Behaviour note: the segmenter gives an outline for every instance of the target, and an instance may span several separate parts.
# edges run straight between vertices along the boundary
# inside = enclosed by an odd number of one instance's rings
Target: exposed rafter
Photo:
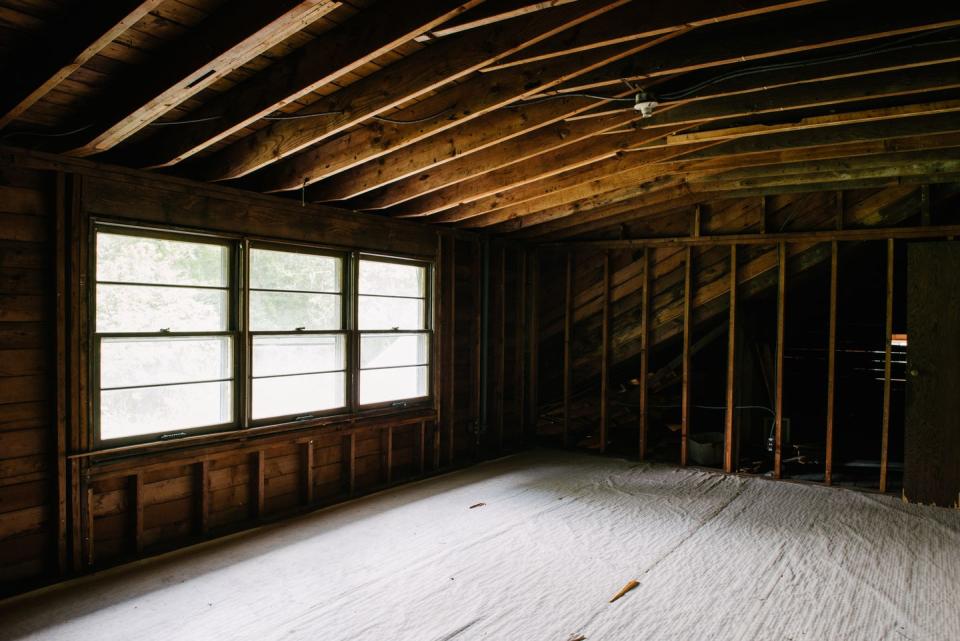
[[[339,6],[338,2],[331,0],[275,0],[271,2],[244,2],[231,11],[213,16],[175,45],[149,69],[137,71],[135,76],[118,83],[113,90],[90,115],[95,124],[79,134],[82,141],[67,150],[70,155],[85,156],[109,150],[190,97]]]
[[[36,51],[23,55],[3,70],[7,84],[0,105],[0,130],[18,117],[126,30],[161,4],[162,0],[129,0],[78,6],[47,34],[40,38]]]

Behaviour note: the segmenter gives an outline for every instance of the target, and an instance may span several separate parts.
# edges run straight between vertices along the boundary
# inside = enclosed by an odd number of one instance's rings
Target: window
[[[425,265],[381,259],[361,258],[359,264],[358,326],[360,331],[360,356],[359,401],[361,405],[367,405],[425,397],[429,394],[429,336],[427,318],[427,270]]]
[[[95,235],[95,282],[93,320],[93,404],[97,443],[109,444],[180,437],[191,433],[294,421],[428,399],[430,392],[430,347],[432,342],[428,263],[410,260],[365,256],[310,247],[130,228],[99,223]]]
[[[99,378],[98,428],[101,440],[128,438],[148,434],[227,424],[234,422],[234,347],[236,338],[231,288],[232,250],[230,244],[177,239],[115,231],[96,234],[96,288],[95,339]]]
[[[340,408],[346,405],[346,358],[342,295],[343,259],[335,256],[254,247],[250,251],[250,328],[252,336],[252,419],[256,420]]]

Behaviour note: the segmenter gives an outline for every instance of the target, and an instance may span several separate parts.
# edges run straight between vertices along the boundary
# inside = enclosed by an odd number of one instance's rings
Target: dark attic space
[[[954,641],[960,637],[960,22],[960,4],[935,0],[895,3],[860,0],[0,0],[0,520],[0,641],[316,641],[766,641]]]

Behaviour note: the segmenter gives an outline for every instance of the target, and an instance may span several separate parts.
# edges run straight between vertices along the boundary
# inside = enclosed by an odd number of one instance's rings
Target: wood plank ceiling
[[[7,84],[0,102],[1,142],[140,167],[389,216],[482,230],[526,240],[557,240],[717,199],[789,191],[865,187],[960,179],[960,3],[918,0],[907,5],[856,0],[410,0],[399,2],[364,0],[117,0],[101,3],[60,0],[0,0],[0,47]],[[659,103],[649,118],[633,108],[639,93]]]

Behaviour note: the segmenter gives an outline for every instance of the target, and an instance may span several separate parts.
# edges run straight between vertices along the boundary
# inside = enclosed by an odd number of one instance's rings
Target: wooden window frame
[[[433,290],[435,265],[428,261],[381,255],[365,252],[356,252],[356,257],[353,262],[355,291],[352,300],[354,311],[354,323],[352,327],[355,337],[355,350],[353,354],[356,365],[354,390],[355,403],[355,411],[372,410],[387,408],[397,408],[404,409],[432,403],[434,392],[433,362],[435,333],[435,315]],[[362,335],[419,334],[427,336],[426,361],[427,375],[427,390],[424,396],[378,402],[361,405],[359,401],[361,362],[361,341]],[[424,329],[359,330],[359,301],[359,265],[362,260],[366,260],[419,267],[424,269]],[[398,296],[396,298],[411,298]]]
[[[325,424],[388,415],[397,411],[431,408],[434,403],[434,358],[436,302],[434,292],[435,263],[422,257],[386,254],[314,243],[294,242],[248,234],[232,234],[178,226],[168,226],[102,217],[91,217],[87,236],[88,258],[85,262],[91,285],[87,290],[86,303],[87,367],[90,384],[87,399],[91,438],[86,451],[103,452],[135,446],[150,446],[202,435],[231,437],[244,432],[268,432],[282,427],[301,426],[305,429]],[[103,440],[100,435],[99,372],[99,347],[101,335],[96,332],[97,234],[102,231],[146,237],[224,244],[231,248],[229,280],[230,331],[217,333],[233,336],[233,421],[229,423]],[[341,314],[341,331],[310,331],[303,334],[343,334],[345,343],[345,407],[308,413],[252,420],[252,343],[254,335],[273,334],[278,332],[252,332],[249,326],[250,258],[252,247],[341,257]],[[361,258],[425,267],[425,329],[402,332],[427,334],[427,394],[423,397],[359,405],[360,355],[360,335],[372,332],[358,329],[358,305],[359,265]]]

